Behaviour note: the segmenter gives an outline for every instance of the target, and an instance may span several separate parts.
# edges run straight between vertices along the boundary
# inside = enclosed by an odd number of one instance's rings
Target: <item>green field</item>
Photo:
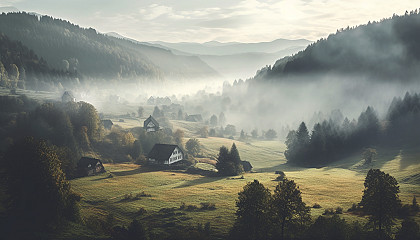
[[[354,203],[360,202],[364,187],[363,183],[368,170],[372,168],[379,168],[397,178],[401,190],[400,198],[404,204],[410,203],[414,195],[420,198],[420,148],[397,149],[377,148],[378,156],[371,165],[364,166],[360,152],[322,168],[307,168],[295,167],[287,164],[284,156],[285,144],[279,141],[250,140],[246,142],[217,137],[199,138],[197,132],[205,124],[174,120],[170,120],[174,131],[179,128],[185,132],[185,142],[190,138],[197,137],[201,144],[201,155],[205,158],[200,158],[197,167],[204,169],[213,169],[211,165],[204,163],[214,161],[221,146],[231,147],[232,143],[236,144],[242,159],[251,162],[254,171],[237,177],[211,177],[189,174],[182,171],[152,171],[146,167],[133,164],[104,164],[108,172],[101,175],[70,180],[74,190],[82,195],[81,208],[82,217],[88,221],[92,218],[105,219],[108,214],[115,216],[117,224],[127,225],[135,218],[142,219],[149,230],[157,234],[169,228],[179,225],[196,227],[198,223],[204,224],[209,221],[216,235],[225,235],[235,220],[235,203],[238,193],[246,183],[257,179],[272,191],[277,183],[275,171],[282,170],[289,179],[295,180],[302,192],[303,199],[309,207],[316,203],[320,204],[323,208],[311,210],[312,217],[316,217],[322,214],[326,208],[342,207],[344,211],[343,217],[351,221],[363,221],[367,219],[347,213],[346,210]],[[142,126],[144,120],[133,117],[118,117],[118,115],[135,112],[137,106],[125,104],[107,105],[108,111],[102,111],[105,115],[109,114],[114,123],[126,129]],[[43,100],[59,100],[61,96],[53,93],[18,90],[17,94],[25,94],[32,98]],[[189,211],[178,209],[182,204],[199,206],[206,202],[215,204],[216,210],[203,210]],[[71,229],[72,234],[80,230],[80,236],[85,236],[90,231],[86,229]],[[128,199],[129,193],[133,196],[143,192],[151,195]],[[153,110],[153,106],[147,106],[144,111],[147,117]],[[8,95],[10,91],[6,89],[0,89],[0,95]],[[146,213],[140,214],[139,209],[145,209]],[[420,223],[420,216],[416,215],[416,220]],[[171,211],[166,208],[176,208]],[[113,112],[116,108],[120,112]]]
[[[254,167],[254,172],[244,174],[242,179],[238,177],[208,177],[183,173],[182,171],[151,171],[144,167],[132,164],[105,164],[105,168],[110,172],[99,176],[82,178],[70,181],[76,191],[82,194],[83,215],[105,215],[105,211],[113,213],[121,223],[127,224],[132,219],[136,217],[143,219],[146,225],[151,229],[158,232],[172,224],[180,224],[186,226],[194,226],[198,223],[210,222],[213,229],[218,234],[225,234],[232,225],[235,218],[235,201],[238,193],[247,182],[257,179],[272,191],[276,184],[274,171],[279,170],[284,171],[287,177],[296,181],[302,192],[303,200],[310,206],[317,202],[323,208],[310,210],[313,216],[321,215],[326,208],[342,207],[345,211],[343,217],[351,221],[357,220],[362,222],[366,219],[345,212],[354,203],[360,202],[363,189],[363,183],[367,172],[371,167],[378,168],[396,177],[400,184],[401,193],[400,197],[403,203],[409,203],[414,195],[419,196],[420,192],[418,173],[420,172],[420,153],[414,149],[403,151],[396,150],[378,149],[378,159],[370,166],[363,166],[360,154],[339,161],[330,166],[321,168],[300,168],[287,165],[283,153],[285,145],[278,141],[256,141],[248,143],[221,138],[200,138],[203,154],[212,157],[216,157],[220,145],[230,146],[234,141],[237,146],[242,159],[250,161]],[[166,216],[159,213],[161,208],[179,208],[182,203],[199,206],[206,201],[216,205],[216,210],[194,211],[193,212],[177,210],[175,215]],[[143,191],[152,197],[142,197],[136,200],[124,201],[124,196],[131,193],[134,195]],[[144,207],[147,213],[141,216],[135,212]],[[208,164],[201,164],[203,168]]]

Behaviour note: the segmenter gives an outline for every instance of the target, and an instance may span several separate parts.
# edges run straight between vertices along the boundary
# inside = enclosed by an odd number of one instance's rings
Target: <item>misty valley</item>
[[[5,7],[0,4],[0,170],[0,239],[138,239],[161,240],[195,239],[288,240],[319,239],[420,240],[420,214],[417,200],[420,196],[420,14],[418,9],[351,27],[344,27],[317,41],[302,39],[279,39],[253,43],[208,41],[203,43],[191,42],[139,41],[115,32],[102,33],[91,27],[82,27],[69,20]]]

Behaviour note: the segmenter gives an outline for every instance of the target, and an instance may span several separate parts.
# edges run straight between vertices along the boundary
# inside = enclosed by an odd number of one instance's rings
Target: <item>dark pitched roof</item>
[[[77,165],[79,169],[80,168],[85,168],[89,166],[89,164],[92,166],[96,165],[99,161],[102,165],[102,162],[98,159],[86,157],[82,157],[79,161]]]
[[[182,153],[182,151],[177,145],[163,144],[155,144],[151,151],[149,152],[148,157],[151,158],[155,159],[159,161],[168,160],[171,155],[177,146],[178,147]]]
[[[155,125],[155,127],[159,128],[159,123],[150,115],[144,122],[144,128],[146,128],[150,121]]]

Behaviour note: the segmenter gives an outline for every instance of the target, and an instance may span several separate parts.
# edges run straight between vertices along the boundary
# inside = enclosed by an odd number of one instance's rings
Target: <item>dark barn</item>
[[[77,165],[77,171],[79,176],[89,176],[94,175],[105,172],[105,169],[101,161],[101,160],[93,158],[86,157],[82,157],[79,161]]]

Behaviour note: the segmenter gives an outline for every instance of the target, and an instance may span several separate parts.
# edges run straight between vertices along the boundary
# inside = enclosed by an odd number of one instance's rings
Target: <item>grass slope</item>
[[[213,230],[219,235],[226,234],[235,219],[235,202],[238,193],[246,183],[257,179],[273,191],[276,184],[274,170],[281,170],[285,172],[287,177],[296,181],[302,192],[303,200],[311,207],[315,202],[321,205],[322,209],[312,209],[311,214],[315,216],[322,214],[326,208],[342,207],[345,211],[354,203],[360,202],[364,187],[363,183],[367,172],[371,167],[378,168],[396,177],[400,184],[401,193],[400,197],[403,203],[409,203],[414,195],[420,196],[419,179],[418,174],[420,170],[420,153],[414,149],[409,149],[404,151],[384,149],[378,149],[378,159],[371,166],[364,166],[359,153],[353,156],[323,168],[301,168],[287,165],[283,153],[285,146],[282,142],[274,141],[257,141],[248,143],[222,138],[199,138],[203,146],[202,151],[204,155],[216,156],[220,145],[231,146],[234,141],[237,146],[242,159],[250,161],[254,167],[255,173],[245,173],[243,180],[239,177],[209,177],[187,174],[180,171],[149,171],[146,167],[130,164],[105,164],[106,169],[114,176],[109,178],[109,173],[103,175],[76,179],[71,182],[75,190],[83,195],[83,215],[103,215],[105,210],[116,215],[118,221],[127,225],[130,220],[136,217],[143,219],[146,225],[155,233],[160,233],[166,229],[180,224],[186,226],[195,226],[199,223],[210,222]],[[181,204],[200,206],[204,202],[216,203],[216,210],[191,211],[179,210]],[[130,193],[134,194],[144,192],[152,196],[128,201],[123,200],[125,195]],[[345,212],[342,216],[351,221],[357,220],[364,222],[365,218],[355,216]],[[162,214],[161,208],[177,208],[176,212]],[[148,212],[142,216],[137,213],[141,207]]]

